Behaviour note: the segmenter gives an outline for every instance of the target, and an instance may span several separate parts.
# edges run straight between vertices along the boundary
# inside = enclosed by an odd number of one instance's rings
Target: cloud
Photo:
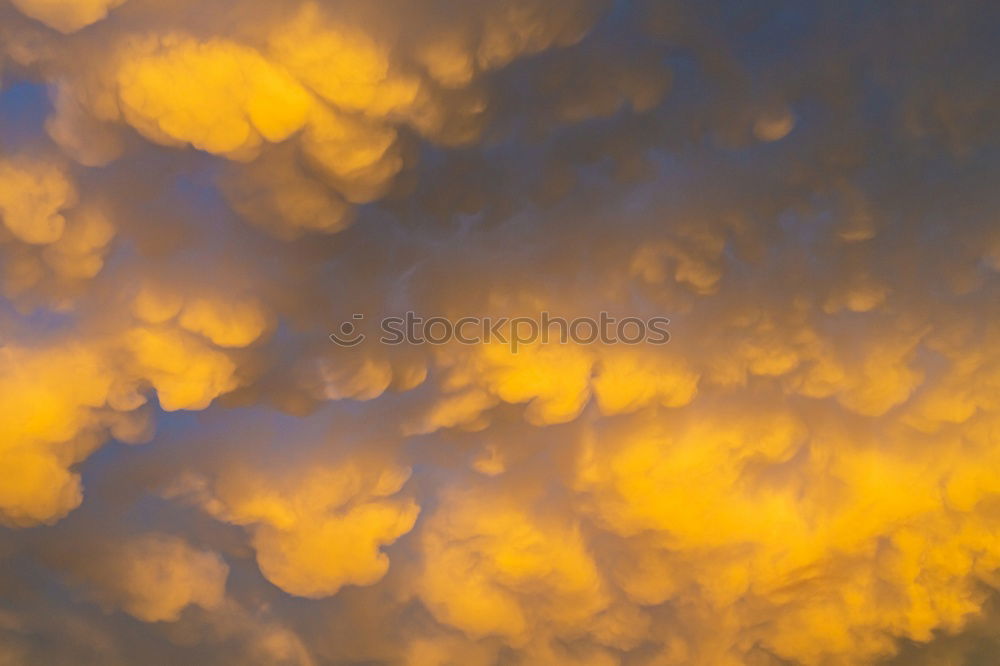
[[[91,595],[106,605],[118,608],[144,622],[172,622],[178,620],[183,610],[191,604],[210,609],[219,607],[223,603],[228,568],[217,554],[192,547],[182,539],[170,535],[150,533],[128,538],[118,543],[99,543],[90,563],[82,563],[76,574],[88,588]]]
[[[40,163],[5,163],[0,166],[0,178],[5,185],[0,193],[0,213],[7,230],[17,239],[30,244],[50,244],[60,239],[67,223],[61,211],[74,205],[77,195],[75,186],[57,166]]]
[[[37,20],[54,29],[64,33],[72,33],[96,22],[106,17],[109,11],[124,3],[127,0],[12,0],[13,5],[27,16]]]
[[[0,525],[0,664],[296,664],[735,666],[986,663],[995,650],[1000,383],[999,253],[994,18],[982,3],[883,5],[562,0],[407,0],[273,3],[261,0],[92,2],[0,0]],[[379,321],[408,312],[426,317],[668,317],[669,343],[381,344]],[[355,347],[336,346],[329,337],[348,322],[367,337]]]
[[[505,506],[488,497],[480,498],[474,493],[456,493],[445,510],[432,517],[422,534],[421,545],[425,567],[419,582],[420,594],[430,610],[441,622],[458,628],[473,637],[500,635],[515,645],[524,644],[543,622],[573,629],[609,604],[597,571],[576,528],[561,526],[553,529],[538,523],[528,510]]]
[[[243,469],[224,470],[211,484],[197,477],[186,477],[167,494],[187,496],[216,518],[250,529],[258,564],[263,575],[287,593],[303,597],[320,598],[335,595],[343,585],[370,585],[379,581],[389,568],[389,558],[380,550],[411,530],[420,510],[412,500],[393,498],[409,475],[404,469],[365,470],[349,464],[338,467],[299,470],[276,483],[266,475]]]

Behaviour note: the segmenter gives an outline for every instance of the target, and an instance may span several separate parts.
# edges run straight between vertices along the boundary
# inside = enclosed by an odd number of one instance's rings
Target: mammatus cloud
[[[0,664],[524,665],[637,666],[843,666],[993,663],[1000,564],[1000,255],[996,12],[978,1],[943,4],[537,0],[333,2],[0,0]],[[670,318],[668,344],[501,342],[388,345],[378,342],[378,321],[407,312],[442,318]],[[355,347],[336,345],[329,336],[347,322],[367,337]]]
[[[197,477],[182,479],[181,485],[168,491],[169,495],[188,496],[208,512],[223,521],[248,527],[252,532],[252,542],[262,574],[270,581],[290,594],[312,598],[332,597],[344,584],[369,585],[381,579],[388,569],[389,560],[380,549],[411,530],[420,509],[412,500],[392,499],[406,481],[409,473],[400,469],[381,470],[375,475],[350,465],[340,467],[297,470],[293,478],[276,487],[272,480],[244,470],[224,470],[211,486]]]
[[[12,0],[12,4],[26,16],[33,18],[58,31],[67,34],[72,33],[105,18],[110,10],[123,3],[127,0]]]
[[[162,534],[142,534],[117,543],[105,542],[97,545],[87,561],[70,563],[71,575],[78,577],[87,593],[105,606],[116,607],[144,622],[172,622],[178,620],[182,611],[191,604],[210,609],[219,607],[224,600],[227,567],[217,554],[193,548],[182,539]]]

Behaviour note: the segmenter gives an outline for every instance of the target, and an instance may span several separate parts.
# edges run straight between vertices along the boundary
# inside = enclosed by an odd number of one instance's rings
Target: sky
[[[974,0],[0,0],[0,666],[991,666],[1000,645],[1000,4]],[[518,337],[544,316],[571,322],[608,318],[670,333],[638,340]],[[384,321],[409,314],[451,328],[463,319],[494,324],[493,338],[385,341]]]

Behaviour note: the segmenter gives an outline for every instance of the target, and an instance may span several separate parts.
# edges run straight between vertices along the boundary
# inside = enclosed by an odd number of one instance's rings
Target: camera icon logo
[[[367,336],[358,331],[358,327],[354,322],[355,320],[359,322],[364,319],[364,315],[356,313],[352,318],[354,321],[345,321],[339,326],[338,331],[330,334],[329,338],[336,344],[343,347],[354,347],[364,342]]]

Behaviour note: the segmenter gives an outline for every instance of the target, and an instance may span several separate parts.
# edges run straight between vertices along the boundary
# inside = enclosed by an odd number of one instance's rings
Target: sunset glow
[[[0,0],[0,666],[993,666],[1000,660],[1000,6],[981,0]]]

